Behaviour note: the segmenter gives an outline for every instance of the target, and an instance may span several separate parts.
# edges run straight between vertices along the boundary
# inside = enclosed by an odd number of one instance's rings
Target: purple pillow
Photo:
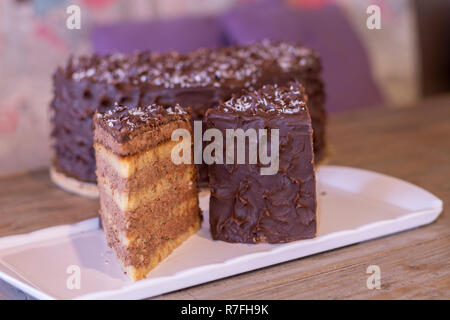
[[[113,52],[132,53],[136,51],[149,50],[156,52],[165,52],[171,50],[175,50],[181,52],[188,52],[196,49],[200,47],[215,47],[224,45],[224,35],[218,22],[215,17],[185,17],[175,19],[145,22],[122,22],[106,25],[99,25],[93,28],[91,36],[93,47],[95,52],[101,54],[105,54]]]
[[[317,9],[300,9],[288,7],[273,1],[235,7],[221,17],[221,22],[230,42],[239,44],[243,44],[264,39],[295,41],[316,49],[322,58],[323,66],[323,76],[326,87],[327,100],[326,105],[327,110],[332,112],[353,109],[375,105],[381,105],[383,101],[381,94],[373,79],[365,50],[340,9],[335,5],[327,5]]]

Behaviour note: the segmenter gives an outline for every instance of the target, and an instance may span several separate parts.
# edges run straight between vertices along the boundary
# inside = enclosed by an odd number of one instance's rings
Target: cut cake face
[[[100,212],[102,224],[109,245],[115,252],[125,271],[132,280],[143,279],[160,262],[185,240],[200,229],[201,216],[198,204],[197,169],[192,163],[175,164],[172,160],[172,150],[178,142],[171,140],[172,131],[182,129],[192,133],[191,116],[179,106],[169,108],[156,105],[133,108],[117,105],[112,109],[104,113],[97,113],[94,117],[94,143],[100,200]]]

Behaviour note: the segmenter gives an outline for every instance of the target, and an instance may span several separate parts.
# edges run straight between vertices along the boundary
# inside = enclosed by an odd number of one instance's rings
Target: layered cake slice
[[[176,164],[171,160],[172,149],[180,142],[171,140],[172,132],[177,129],[183,129],[192,132],[191,116],[179,106],[169,108],[156,105],[132,108],[117,105],[106,113],[97,113],[94,117],[94,143],[100,201],[100,212],[102,224],[109,246],[113,248],[125,271],[132,280],[138,280],[146,277],[150,270],[166,257],[185,240],[199,229],[201,224],[201,216],[198,203],[197,170],[193,164]]]
[[[313,161],[312,128],[303,87],[296,83],[286,87],[281,87],[268,85],[255,92],[245,93],[238,98],[233,98],[206,112],[206,123],[207,129],[217,128],[227,140],[223,145],[223,159],[217,158],[218,150],[215,150],[214,163],[209,166],[209,182],[211,191],[210,204],[210,222],[212,238],[229,242],[256,243],[260,242],[279,243],[315,237],[317,228],[315,177]]]

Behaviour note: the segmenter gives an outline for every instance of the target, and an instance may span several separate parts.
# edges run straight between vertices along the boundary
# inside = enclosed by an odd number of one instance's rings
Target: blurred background
[[[185,52],[201,47],[214,47],[245,43],[265,39],[296,41],[316,49],[322,57],[327,96],[326,108],[331,113],[347,112],[351,110],[374,107],[406,108],[415,101],[450,91],[450,1],[444,0],[206,0],[0,0],[0,175],[48,166],[52,158],[48,106],[52,98],[52,74],[58,65],[65,63],[69,55],[117,52],[129,53],[138,50],[149,50],[159,52],[174,50]],[[370,30],[366,25],[368,5],[376,4],[381,9],[381,30]],[[77,4],[81,10],[81,30],[66,28],[67,6]]]

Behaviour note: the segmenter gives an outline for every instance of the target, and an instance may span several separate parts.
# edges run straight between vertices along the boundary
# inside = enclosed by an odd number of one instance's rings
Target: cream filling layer
[[[179,246],[186,240],[200,229],[200,223],[196,223],[189,227],[187,231],[181,234],[177,237],[173,239],[165,241],[156,251],[152,256],[149,262],[145,266],[139,267],[134,266],[130,265],[126,265],[122,259],[119,256],[118,259],[128,276],[134,281],[146,278],[149,272],[159,264],[163,260],[168,256],[169,256],[172,251]]]
[[[98,143],[94,143],[94,147],[96,151],[96,157],[100,157],[114,168],[121,177],[126,178],[133,176],[138,170],[157,162],[171,157],[172,149],[180,142],[176,141],[168,141],[148,150],[135,155],[127,156],[118,156],[102,145]]]
[[[116,234],[117,238],[121,245],[127,248],[137,245],[137,246],[141,245],[142,238],[137,234],[132,235],[131,233],[126,230],[121,230],[118,228],[114,227],[114,222],[113,218],[105,207],[101,204],[101,210],[103,218],[107,219],[107,224],[113,228],[113,232]],[[193,208],[197,207],[198,200],[195,198],[185,200],[176,206],[172,207],[167,215],[165,221],[175,217],[179,217],[186,216]],[[163,221],[154,221],[158,224],[163,224]]]
[[[145,202],[154,201],[165,194],[170,192],[180,186],[181,187],[190,189],[195,187],[194,183],[195,175],[195,167],[193,166],[186,169],[186,171],[179,177],[175,176],[165,179],[161,179],[150,184],[147,187],[135,192],[119,192],[111,187],[111,184],[106,177],[98,177],[98,183],[100,189],[101,187],[108,197],[109,196],[122,211],[132,211],[139,207],[140,204]]]

